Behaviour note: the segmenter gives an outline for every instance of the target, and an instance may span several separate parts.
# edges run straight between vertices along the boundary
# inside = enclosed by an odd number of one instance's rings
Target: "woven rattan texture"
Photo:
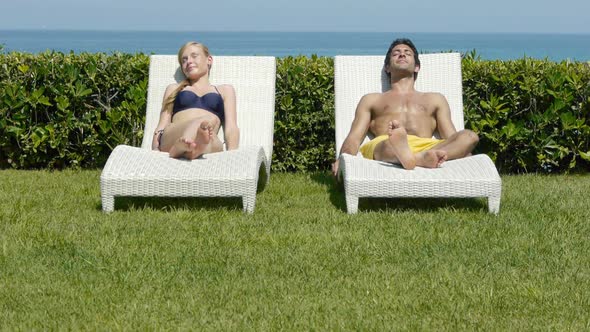
[[[446,162],[439,169],[426,169],[418,167],[413,170],[405,170],[397,165],[364,159],[360,156],[354,156],[343,154],[340,158],[340,169],[344,182],[348,213],[357,213],[359,197],[488,197],[488,210],[492,213],[499,213],[501,190],[501,180],[493,162],[488,156],[483,154]],[[350,129],[356,107],[361,97],[367,93],[387,91],[390,87],[388,79],[383,70],[383,56],[336,56],[335,61],[335,101],[336,123],[336,146],[337,154]],[[462,95],[461,60],[459,53],[420,54],[421,67],[416,84],[416,90],[424,92],[440,92],[448,99],[454,125],[459,130],[464,128]]]
[[[269,180],[272,151],[274,116],[275,78],[276,65],[274,57],[238,56],[215,56],[210,76],[212,84],[232,84],[236,90],[238,123],[240,130],[240,149],[204,155],[202,158],[194,160],[176,159],[170,158],[167,153],[151,151],[152,134],[158,122],[165,89],[170,84],[182,80],[182,75],[175,55],[151,55],[150,63],[145,133],[141,148],[121,145],[113,150],[101,174],[101,186],[102,206],[104,211],[113,211],[115,196],[163,196],[184,197],[188,196],[225,197],[242,197],[245,212],[254,212],[256,191]],[[223,141],[223,131],[220,130],[219,137]]]

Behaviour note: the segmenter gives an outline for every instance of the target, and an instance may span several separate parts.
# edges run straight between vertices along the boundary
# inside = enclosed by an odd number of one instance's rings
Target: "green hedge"
[[[274,148],[272,168],[277,171],[309,171],[326,170],[335,157],[334,102],[334,75],[333,58],[312,56],[311,58],[300,56],[279,59],[277,67]]]
[[[47,52],[34,55],[14,52],[0,55],[0,168],[32,169],[37,168],[57,169],[74,167],[91,168],[103,166],[111,150],[118,144],[140,145],[143,131],[149,57],[143,54],[65,54],[57,52]],[[472,53],[463,58],[463,74],[466,127],[478,133],[481,139],[476,152],[489,153],[502,173],[588,171],[590,167],[590,69],[587,63],[554,62],[525,58],[513,61],[484,61]],[[299,56],[280,58],[277,62],[276,102],[273,171],[307,171],[326,170],[334,156],[333,58]]]
[[[112,54],[66,54],[55,52],[47,52],[36,55],[24,53],[11,53],[0,56],[0,168],[17,168],[22,169],[41,168],[58,169],[68,167],[102,167],[114,147],[119,144],[139,145],[142,139],[147,87],[147,73],[149,59],[146,55]]]
[[[464,95],[464,107],[466,126],[479,134],[481,140],[476,150],[490,155],[502,173],[538,172],[547,173],[575,171],[589,171],[590,162],[590,65],[586,63],[564,61],[559,63],[528,58],[511,61],[482,61],[472,52],[463,58],[462,62]]]

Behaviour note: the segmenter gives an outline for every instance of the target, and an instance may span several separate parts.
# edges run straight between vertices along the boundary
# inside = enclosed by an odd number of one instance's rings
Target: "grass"
[[[99,179],[100,171],[18,171],[0,170],[0,330],[127,330],[134,329],[265,330],[588,330],[590,326],[590,175],[538,176],[504,176],[500,216],[488,215],[486,201],[479,199],[425,200],[363,199],[357,215],[346,215],[343,194],[334,187],[328,174],[272,174],[268,188],[258,195],[255,214],[242,214],[240,199],[191,199],[117,198],[115,213],[101,213]]]

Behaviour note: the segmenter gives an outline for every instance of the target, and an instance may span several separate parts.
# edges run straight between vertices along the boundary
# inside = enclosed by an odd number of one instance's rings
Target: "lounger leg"
[[[102,197],[102,208],[103,212],[112,212],[114,209],[114,196],[110,196],[104,195],[100,197]]]
[[[346,194],[346,200],[347,210],[348,214],[353,214],[357,213],[358,209],[359,197],[357,196],[350,195]]]
[[[495,197],[490,196],[489,198],[488,196],[488,206],[489,212],[497,215],[499,213],[500,205],[500,197]]]
[[[242,197],[243,203],[243,211],[248,213],[252,213],[254,212],[256,196],[255,194],[251,195],[245,195]]]

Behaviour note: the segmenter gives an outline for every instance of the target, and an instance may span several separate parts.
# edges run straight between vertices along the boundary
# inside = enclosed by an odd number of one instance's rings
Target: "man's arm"
[[[344,141],[340,150],[340,154],[345,153],[353,155],[357,154],[361,143],[365,137],[371,121],[371,109],[373,102],[378,95],[379,94],[367,94],[361,98],[357,106],[354,119],[351,126],[351,130]],[[338,175],[339,161],[338,157],[332,165],[332,172],[334,176]]]
[[[432,95],[433,103],[436,109],[436,117],[437,129],[442,139],[445,139],[456,133],[456,129],[452,121],[450,108],[448,103],[445,97],[441,93],[437,93]]]

